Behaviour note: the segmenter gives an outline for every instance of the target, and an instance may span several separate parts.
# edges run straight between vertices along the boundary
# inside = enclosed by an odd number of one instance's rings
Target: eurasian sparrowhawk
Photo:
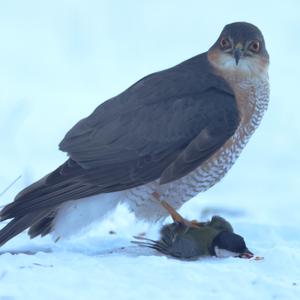
[[[66,135],[58,147],[69,154],[68,160],[52,172],[19,193],[13,202],[4,207],[0,214],[1,220],[12,219],[0,232],[0,246],[29,227],[29,235],[33,237],[54,232],[58,238],[66,233],[70,228],[79,227],[85,223],[102,216],[120,202],[125,202],[138,218],[149,220],[158,220],[168,215],[153,196],[154,192],[159,194],[162,199],[166,199],[176,209],[200,192],[205,191],[219,181],[232,166],[260,122],[268,105],[269,97],[268,69],[269,59],[262,33],[256,26],[242,21],[225,26],[220,36],[209,50],[171,68],[146,76],[121,93],[98,106],[92,114],[78,122]]]

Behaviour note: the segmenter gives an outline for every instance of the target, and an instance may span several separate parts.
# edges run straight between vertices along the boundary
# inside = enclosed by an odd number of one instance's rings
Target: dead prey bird
[[[166,225],[162,228],[160,233],[161,235],[160,240],[156,241],[143,237],[135,236],[136,241],[131,241],[140,246],[152,248],[166,255],[181,259],[196,259],[202,256],[231,257],[229,256],[244,258],[252,258],[253,254],[247,247],[243,238],[235,233],[230,223],[220,216],[213,216],[211,220],[207,222],[188,221],[179,214],[165,201],[161,201],[161,203],[166,209],[172,217],[174,222]]]

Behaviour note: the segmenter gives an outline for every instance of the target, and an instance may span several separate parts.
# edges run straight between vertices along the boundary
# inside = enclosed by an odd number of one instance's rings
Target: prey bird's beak
[[[233,54],[235,59],[236,65],[238,65],[240,58],[243,52],[243,47],[241,43],[238,43],[235,47]]]
[[[253,257],[254,255],[247,247],[244,252],[239,255],[240,258],[244,258],[249,259]]]

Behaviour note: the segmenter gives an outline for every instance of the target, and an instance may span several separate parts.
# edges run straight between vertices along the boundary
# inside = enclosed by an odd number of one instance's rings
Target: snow
[[[271,59],[270,73],[271,89],[270,107],[261,125],[235,165],[223,181],[207,192],[196,197],[179,210],[186,218],[207,220],[213,214],[220,214],[231,222],[236,232],[244,237],[250,250],[265,259],[260,261],[231,258],[227,259],[205,258],[190,262],[167,258],[149,249],[140,248],[130,243],[133,235],[145,232],[152,238],[157,238],[161,224],[138,223],[123,205],[105,220],[94,224],[86,231],[72,238],[55,243],[48,237],[30,240],[25,232],[0,248],[0,300],[31,299],[183,299],[295,299],[300,299],[300,200],[299,151],[300,141],[299,108],[300,48],[300,5],[298,1],[272,3],[257,1],[245,2],[229,0],[203,4],[199,1],[67,1],[12,1],[0,2],[0,137],[2,141],[0,151],[0,192],[21,174],[21,179],[0,198],[1,205],[10,202],[18,191],[55,168],[65,160],[65,154],[57,151],[57,145],[65,133],[76,121],[90,113],[99,103],[120,92],[146,74],[169,67],[196,54],[206,51],[215,40],[225,24],[240,20],[251,22],[260,27],[264,34]]]

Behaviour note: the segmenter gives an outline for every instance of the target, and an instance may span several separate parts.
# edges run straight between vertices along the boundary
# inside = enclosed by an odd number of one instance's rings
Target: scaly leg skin
[[[159,202],[168,212],[171,216],[174,222],[177,222],[189,227],[199,228],[199,225],[197,221],[193,220],[194,221],[189,221],[183,218],[170,204],[165,201],[160,199],[160,197],[159,193],[155,192],[152,193],[152,194],[155,199],[159,201]]]

